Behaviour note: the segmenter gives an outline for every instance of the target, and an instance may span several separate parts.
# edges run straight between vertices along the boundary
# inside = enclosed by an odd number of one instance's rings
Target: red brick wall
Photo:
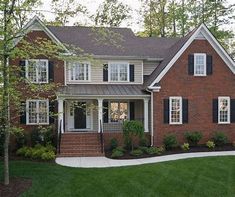
[[[204,136],[200,143],[204,143],[211,138],[215,131],[222,131],[226,133],[231,141],[235,141],[235,123],[224,125],[212,122],[212,100],[220,96],[229,96],[234,99],[235,97],[235,76],[212,47],[206,40],[195,40],[187,49],[168,72],[162,79],[160,83],[161,88],[160,92],[153,93],[153,108],[154,114],[153,118],[154,140],[154,146],[162,144],[164,135],[168,133],[175,133],[180,143],[184,143],[183,133],[186,131],[201,131]],[[171,96],[181,96],[188,99],[189,122],[187,124],[179,125],[171,125],[163,123],[163,100]],[[194,53],[206,53],[213,56],[213,74],[205,77],[196,77],[188,74],[188,55]]]

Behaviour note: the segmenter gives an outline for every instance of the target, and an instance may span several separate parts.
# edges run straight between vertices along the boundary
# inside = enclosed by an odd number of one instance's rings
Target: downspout
[[[153,131],[153,91],[152,91],[148,89],[146,89],[146,91],[151,93],[151,135],[150,133],[151,139],[150,137],[151,143],[151,148],[154,144],[154,140]]]

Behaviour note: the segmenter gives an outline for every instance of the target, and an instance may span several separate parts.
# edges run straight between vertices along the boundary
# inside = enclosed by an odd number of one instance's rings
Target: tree
[[[130,14],[129,16],[130,10],[131,10],[129,6],[120,2],[117,1],[119,0],[105,0],[99,7],[97,11],[96,15],[93,16],[95,24],[95,25],[116,27],[120,26],[122,22],[130,18]]]
[[[55,20],[46,23],[53,25],[62,26],[68,24],[69,21],[71,21],[71,19],[74,19],[81,14],[86,14],[87,11],[85,6],[83,6],[76,0],[52,0],[51,6],[52,8],[52,12],[53,12],[55,16]],[[77,21],[74,22],[77,23]]]

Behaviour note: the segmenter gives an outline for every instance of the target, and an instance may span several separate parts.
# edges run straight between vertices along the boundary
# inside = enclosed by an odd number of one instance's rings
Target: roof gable
[[[206,39],[220,56],[233,73],[235,74],[235,63],[225,50],[208,29],[204,24],[202,24],[196,29],[195,29],[186,36],[184,37],[169,49],[169,54],[162,62],[153,72],[146,83],[145,84],[145,88],[148,88],[153,90],[155,89],[159,89],[159,87],[156,87],[155,84],[158,84],[160,81],[169,70],[183,53],[195,39],[201,38]]]

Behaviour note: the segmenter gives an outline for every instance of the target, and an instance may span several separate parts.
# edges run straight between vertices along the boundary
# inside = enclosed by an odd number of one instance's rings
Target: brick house
[[[50,121],[49,112],[55,108],[50,108],[50,99],[26,99],[26,111],[18,120],[20,124],[25,130],[29,130],[36,125],[44,125],[55,124],[61,136],[61,155],[69,156],[94,155],[101,155],[101,148],[100,137],[104,137],[104,147],[108,148],[111,138],[117,138],[122,144],[122,125],[124,120],[138,120],[143,123],[146,136],[154,147],[162,144],[164,135],[168,133],[175,133],[180,143],[184,142],[183,135],[184,131],[200,131],[204,134],[201,143],[205,143],[215,131],[223,131],[228,135],[230,141],[235,141],[235,63],[203,23],[183,38],[138,38],[129,28],[106,28],[115,38],[118,34],[121,38],[118,42],[118,46],[100,41],[97,32],[99,28],[67,26],[62,27],[46,26],[35,16],[25,27],[26,36],[32,40],[38,37],[50,39],[57,44],[64,46],[65,50],[69,53],[68,45],[81,48],[84,53],[91,54],[94,61],[72,61],[68,62],[54,59],[43,58],[24,60],[13,60],[15,64],[25,68],[25,78],[34,83],[48,83],[52,82],[60,84],[55,96],[57,100],[55,110],[58,114],[56,121]],[[29,73],[29,66],[36,69]],[[41,108],[45,109],[42,114]]]

